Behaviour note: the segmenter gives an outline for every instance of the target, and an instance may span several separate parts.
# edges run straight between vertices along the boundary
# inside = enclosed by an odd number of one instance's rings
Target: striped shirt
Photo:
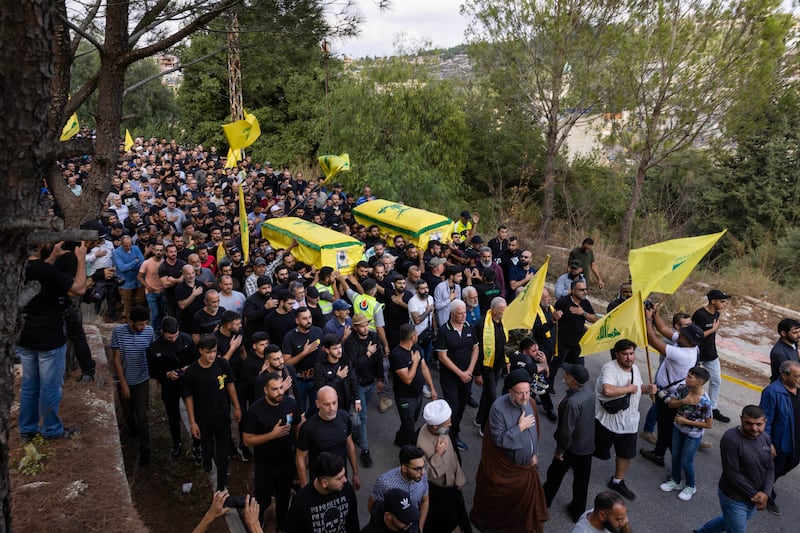
[[[411,480],[406,480],[401,473],[401,467],[398,466],[382,474],[376,481],[370,494],[374,500],[382,502],[386,492],[391,489],[401,489],[409,494],[413,503],[418,506],[424,496],[428,495],[428,485],[427,472],[424,472],[422,478],[419,482]]]
[[[128,324],[116,326],[113,330],[110,343],[110,348],[120,350],[124,379],[129,386],[137,385],[148,380],[149,376],[146,353],[147,348],[155,339],[154,329],[148,324],[142,332],[134,332]]]

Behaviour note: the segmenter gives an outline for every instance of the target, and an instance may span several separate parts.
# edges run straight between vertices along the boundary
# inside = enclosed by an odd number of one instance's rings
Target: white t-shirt
[[[421,300],[416,293],[409,301],[408,304],[409,317],[412,323],[413,323],[412,313],[416,313],[421,316],[425,312],[428,305],[433,305],[433,299],[429,294],[425,300]],[[417,324],[415,324],[415,329],[418,334],[422,333],[424,330],[432,324],[433,317],[433,313]]]
[[[666,388],[668,384],[675,383],[669,389],[670,393],[674,392],[678,384],[682,383],[689,371],[697,362],[699,352],[697,347],[682,347],[675,345],[666,345],[666,355],[665,359],[658,369],[655,380],[656,385],[661,389]]]
[[[596,390],[596,418],[600,424],[612,432],[618,434],[628,434],[637,433],[640,417],[639,408],[642,380],[638,367],[634,364],[632,368],[633,374],[633,383],[637,385],[637,391],[631,395],[629,408],[613,414],[609,413],[601,407],[600,403],[615,397],[602,396],[602,388],[604,384],[620,387],[628,385],[631,380],[631,370],[623,370],[616,360],[603,363],[595,386]]]
[[[598,529],[591,525],[591,524],[588,520],[588,516],[593,510],[592,508],[584,513],[570,531],[570,533],[610,533],[606,528]]]

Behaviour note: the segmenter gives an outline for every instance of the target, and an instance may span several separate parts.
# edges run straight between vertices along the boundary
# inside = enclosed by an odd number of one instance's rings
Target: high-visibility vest
[[[333,303],[324,299],[321,297],[318,302],[318,306],[323,315],[327,315],[333,312]],[[320,295],[322,297],[323,293],[333,294],[333,292],[330,285],[325,285],[319,282],[314,285]]]
[[[372,332],[376,330],[374,318],[375,313],[383,306],[376,299],[375,297],[367,294],[360,294],[355,297],[353,301],[354,311],[356,313],[361,313],[365,315],[369,321],[369,328]]]

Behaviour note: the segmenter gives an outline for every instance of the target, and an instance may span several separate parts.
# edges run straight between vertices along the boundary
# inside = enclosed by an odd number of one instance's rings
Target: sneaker
[[[90,383],[94,381],[94,375],[84,374],[78,379],[78,383],[82,384],[86,384]]]
[[[483,424],[476,418],[473,422],[474,426],[479,427],[477,428],[482,428],[483,426]]]
[[[433,398],[430,390],[427,385],[424,385],[423,388],[423,396],[427,399]]]
[[[548,388],[548,384],[537,381],[534,381],[531,385],[531,394],[538,396],[542,395],[546,393]]]
[[[33,441],[39,434],[40,433],[35,432],[33,433],[24,433],[20,434],[21,441],[24,443],[28,443]]]
[[[702,441],[699,447],[700,450],[709,450],[713,448],[713,446],[710,442]]]
[[[672,480],[670,480],[660,485],[659,489],[665,492],[669,492],[683,489],[683,485]]]
[[[769,500],[766,506],[766,510],[770,513],[776,516],[781,516],[781,510],[773,500]]]
[[[194,458],[194,465],[199,467],[202,466],[203,462],[203,457],[202,448],[198,446],[199,447],[193,447],[192,453]]]
[[[651,461],[660,467],[664,467],[665,465],[664,457],[656,455],[654,450],[648,450],[640,449],[640,455],[645,458]]]
[[[43,436],[46,440],[50,440],[69,439],[75,436],[80,434],[80,429],[77,427],[67,427],[65,426],[62,433],[57,436]]]
[[[714,409],[713,412],[713,419],[723,423],[729,423],[731,419],[728,417],[722,414],[718,409]]]
[[[696,487],[687,486],[679,493],[678,497],[683,501],[690,501],[696,492]]]
[[[615,483],[612,476],[607,484],[608,488],[620,494],[631,501],[635,500],[636,496],[626,485],[624,480],[622,480],[618,483]]]
[[[174,461],[177,460],[181,457],[182,453],[182,443],[178,443],[173,445],[172,451],[170,453],[170,459]]]
[[[460,450],[464,451],[468,451],[469,449],[468,445],[463,440],[459,438],[458,440],[457,438],[457,446]]]
[[[367,468],[371,467],[373,463],[370,453],[368,449],[363,449],[360,456],[361,460],[363,466]]]
[[[252,458],[252,454],[247,446],[240,444],[237,450],[240,457],[243,462],[249,462]]]
[[[485,437],[484,436],[484,432],[482,428],[479,428],[478,433],[481,438]]]
[[[650,443],[655,445],[657,440],[657,436],[654,432],[642,431],[639,435],[642,439]]]

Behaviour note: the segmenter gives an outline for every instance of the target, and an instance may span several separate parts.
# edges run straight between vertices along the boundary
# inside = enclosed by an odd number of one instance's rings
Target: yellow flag
[[[60,141],[66,141],[70,139],[76,135],[80,131],[80,127],[77,115],[76,113],[73,113],[62,130]]]
[[[259,137],[261,133],[260,126],[256,117],[252,114],[245,114],[245,119],[228,124],[223,125],[222,127],[228,141],[229,146],[234,150],[248,147],[254,143]]]
[[[503,317],[503,324],[507,332],[513,329],[523,329],[528,330],[532,328],[536,318],[538,308],[540,304],[541,298],[549,263],[549,254],[543,264],[534,277],[514,299],[508,306]]]
[[[580,340],[581,352],[581,357],[609,350],[621,339],[627,339],[632,341],[640,347],[646,347],[647,344],[642,293],[637,291],[633,296],[615,308],[609,313],[589,327]]]
[[[665,241],[641,248],[629,250],[629,266],[634,293],[640,291],[645,298],[653,292],[672,294],[688,276],[700,261],[723,235],[728,230],[724,230],[719,233]]]
[[[126,152],[129,151],[134,144],[134,141],[128,129],[126,129],[125,138],[124,148]]]
[[[350,171],[350,162],[348,153],[344,153],[338,156],[334,155],[324,155],[319,157],[318,160],[321,168],[325,176],[325,182],[341,172]]]
[[[240,182],[238,186],[239,206],[239,221],[241,241],[242,245],[243,260],[246,264],[249,260],[249,227],[247,221],[247,215],[245,207],[243,188]]]
[[[234,168],[241,159],[241,150],[237,149],[235,150],[230,147],[226,158],[226,162],[223,168]]]

